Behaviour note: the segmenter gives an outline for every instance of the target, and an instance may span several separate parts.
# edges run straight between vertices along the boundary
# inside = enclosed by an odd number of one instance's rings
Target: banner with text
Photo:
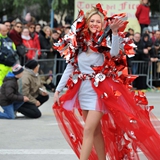
[[[113,15],[114,14],[122,13],[126,13],[127,14],[129,23],[128,24],[126,30],[128,30],[128,28],[132,28],[136,31],[134,32],[138,32],[140,31],[140,27],[136,17],[135,16],[136,9],[140,2],[139,0],[135,0],[129,1],[131,0],[126,1],[122,0],[101,0],[100,2],[104,10],[107,10],[107,14],[109,17]],[[75,12],[74,17],[76,18],[77,14],[78,16],[78,11],[81,9],[85,12],[90,9],[91,9],[91,7],[96,5],[98,2],[95,0],[75,0]]]

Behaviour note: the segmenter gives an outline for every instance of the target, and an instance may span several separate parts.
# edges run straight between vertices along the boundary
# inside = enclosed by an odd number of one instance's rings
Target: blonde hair
[[[87,24],[89,20],[93,15],[97,14],[101,17],[102,23],[103,25],[104,23],[104,15],[95,7],[93,7],[90,11],[86,12],[85,16],[86,20],[86,22]]]
[[[144,4],[143,0],[140,0],[140,4]],[[150,6],[150,4],[149,0],[148,0],[147,5]]]
[[[45,31],[49,29],[50,31],[50,41],[52,44],[52,36],[51,38],[52,33],[52,29],[48,26],[44,26],[43,29],[42,29],[45,34],[47,34],[44,32],[47,32]]]
[[[93,15],[98,14],[101,18],[102,22],[101,20],[102,24],[103,27],[104,23],[104,15],[95,7],[93,7],[90,11],[86,12],[85,16],[86,20],[87,25],[88,24],[90,19]],[[103,29],[103,28],[102,27],[102,29]]]
[[[50,35],[52,32],[52,31],[50,27],[49,26],[45,26],[44,25],[43,30],[45,33],[48,28],[50,31]]]

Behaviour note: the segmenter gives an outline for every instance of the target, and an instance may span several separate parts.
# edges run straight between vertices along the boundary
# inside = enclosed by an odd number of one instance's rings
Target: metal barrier
[[[35,51],[35,55],[34,59],[35,59],[39,62],[40,66],[40,76],[49,76],[51,73],[53,76],[53,82],[55,86],[57,85],[66,67],[66,60],[56,54],[55,53],[54,58],[51,59],[46,57],[45,59],[38,58],[38,52],[41,51],[41,53],[49,52],[49,50],[43,50],[45,49],[39,50],[32,48],[28,49],[30,50],[34,50]],[[155,87],[153,84],[154,81],[159,81],[160,83],[160,59],[158,62],[142,61],[131,61],[131,65],[130,72],[131,74],[140,76],[144,76],[146,77],[145,82],[148,87],[152,89],[155,89]]]
[[[145,82],[148,87],[151,88],[152,88],[150,81],[149,75],[150,75],[151,66],[151,62],[147,61],[131,61],[131,74],[136,75],[140,77],[141,76],[146,77],[145,80],[147,82]]]
[[[53,76],[53,82],[55,86],[56,86],[60,79],[66,67],[66,60],[62,58],[57,58],[57,54],[53,57],[55,58],[49,59],[37,59],[38,63],[39,61],[40,67],[40,76],[49,76],[51,73]],[[51,72],[52,70],[52,74]]]
[[[142,76],[146,76],[146,85],[151,89],[155,89],[155,86],[153,84],[154,81],[160,82],[160,60],[156,61],[158,62],[144,61],[132,61],[131,64],[132,64],[131,67],[132,72],[131,73],[135,75]]]
[[[38,52],[42,52],[41,53],[43,56],[45,52],[50,52],[50,50],[45,49],[41,49],[39,50],[35,48],[27,48],[28,51],[34,51],[35,52],[34,59],[38,60]],[[26,56],[24,56],[23,59],[23,65],[26,61]],[[47,57],[47,54],[46,55]]]
[[[148,76],[148,82],[150,82],[151,86],[150,84],[150,88],[156,89],[155,88],[155,87],[153,83],[154,82],[155,82],[159,83],[159,84],[156,85],[160,85],[160,65],[160,60],[156,61],[158,62],[152,62],[151,65],[150,70],[150,74]]]

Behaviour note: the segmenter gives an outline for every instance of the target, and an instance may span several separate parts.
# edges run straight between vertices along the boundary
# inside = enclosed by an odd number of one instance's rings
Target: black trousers
[[[34,104],[29,102],[25,102],[18,110],[18,112],[19,112],[26,116],[26,117],[33,118],[37,118],[41,117],[41,113],[38,107]],[[49,99],[49,96],[48,95],[46,96],[39,95],[36,99],[41,103],[41,105]]]
[[[143,29],[149,26],[146,24],[140,24],[141,34],[142,36],[143,34]]]

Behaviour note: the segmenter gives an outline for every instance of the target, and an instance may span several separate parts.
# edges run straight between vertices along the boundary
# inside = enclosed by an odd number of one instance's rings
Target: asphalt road
[[[14,120],[0,120],[0,160],[64,160],[68,159],[72,160],[76,160],[78,159],[69,146],[65,140],[58,127],[52,109],[53,99],[53,95],[51,92],[49,101],[40,107],[42,113],[42,117],[38,119],[30,119],[26,118],[21,115],[18,115],[18,118]],[[159,119],[160,117],[160,92],[146,92],[147,97],[149,101],[149,105],[155,105],[153,112]],[[141,160],[146,160],[143,154],[139,152]]]

